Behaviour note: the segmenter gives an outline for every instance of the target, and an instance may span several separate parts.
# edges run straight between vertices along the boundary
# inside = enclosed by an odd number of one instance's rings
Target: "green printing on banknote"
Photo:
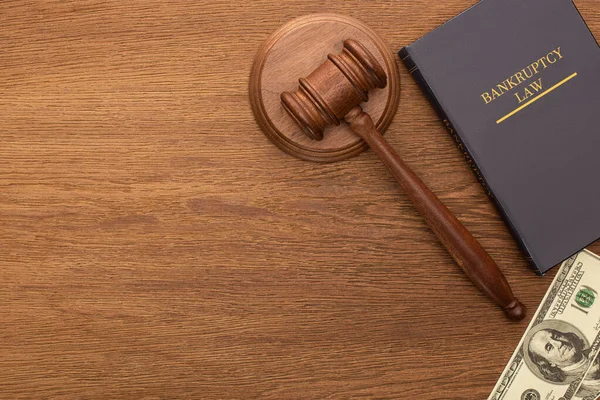
[[[585,250],[564,262],[556,276],[514,353],[491,394],[488,400],[596,400],[600,395],[600,304],[595,301],[600,287],[600,257]]]
[[[594,303],[597,293],[591,288],[585,287],[587,288],[582,288],[577,295],[576,300],[577,304],[578,304],[582,307],[586,308],[590,308]]]

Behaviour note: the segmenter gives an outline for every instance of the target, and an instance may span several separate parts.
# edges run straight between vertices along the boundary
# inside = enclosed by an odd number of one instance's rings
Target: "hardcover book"
[[[483,0],[400,51],[400,57],[433,105],[488,194],[492,199],[527,257],[538,273],[542,274],[600,237],[600,87],[600,47],[571,0]]]

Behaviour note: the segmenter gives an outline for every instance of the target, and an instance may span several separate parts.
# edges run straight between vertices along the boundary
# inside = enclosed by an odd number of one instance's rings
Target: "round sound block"
[[[341,52],[344,40],[349,39],[357,40],[370,51],[384,68],[388,79],[388,85],[384,88],[370,91],[368,102],[361,104],[364,111],[370,114],[379,131],[383,133],[388,128],[398,107],[400,91],[400,81],[396,60],[381,38],[372,30],[361,22],[350,17],[333,14],[314,14],[292,20],[273,33],[265,42],[257,54],[253,64],[249,82],[250,102],[256,119],[260,127],[273,143],[289,154],[307,160],[322,162],[330,162],[346,159],[355,155],[367,148],[366,144],[344,124],[328,127],[324,134],[324,139],[319,141],[309,138],[286,112],[281,103],[280,96],[283,91],[295,91],[298,87],[298,79],[306,77],[326,60],[329,53],[336,54]]]

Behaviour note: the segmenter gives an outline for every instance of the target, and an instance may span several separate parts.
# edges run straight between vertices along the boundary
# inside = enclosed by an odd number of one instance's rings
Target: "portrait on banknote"
[[[585,372],[590,364],[589,357],[590,350],[588,341],[580,330],[568,322],[559,320],[550,320],[542,322],[529,331],[525,339],[523,345],[524,360],[528,368],[539,378],[552,383],[560,383],[569,384]]]

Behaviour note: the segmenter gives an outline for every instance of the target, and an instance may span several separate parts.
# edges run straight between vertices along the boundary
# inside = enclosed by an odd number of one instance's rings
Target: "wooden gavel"
[[[378,155],[394,176],[430,227],[457,263],[476,286],[502,308],[509,319],[517,321],[525,318],[526,308],[514,295],[508,283],[499,268],[477,241],[449,210],[402,160],[376,128],[370,116],[362,110],[359,104],[368,101],[368,90],[375,88],[384,88],[388,82],[384,69],[368,50],[357,41],[349,39],[344,42],[342,54],[332,55],[306,78],[299,78],[299,89],[294,92],[285,92],[281,94],[283,106],[296,122],[310,138],[322,140],[325,128],[330,125],[339,125],[344,119],[353,131],[361,137]]]

